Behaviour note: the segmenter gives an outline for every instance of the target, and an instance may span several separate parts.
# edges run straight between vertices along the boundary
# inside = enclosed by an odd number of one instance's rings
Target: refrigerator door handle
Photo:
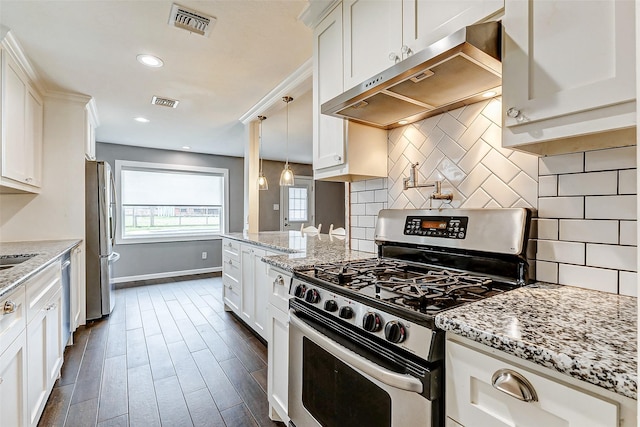
[[[117,223],[117,196],[115,188],[115,180],[112,172],[110,175],[111,184],[112,202],[113,208],[111,212],[110,219],[110,235],[112,244],[112,248],[115,244],[115,240]]]

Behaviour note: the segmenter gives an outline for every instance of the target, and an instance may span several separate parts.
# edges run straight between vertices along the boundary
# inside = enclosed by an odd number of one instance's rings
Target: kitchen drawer
[[[223,299],[225,304],[234,312],[238,315],[240,315],[241,289],[241,285],[237,282],[232,281],[228,281],[223,283]]]
[[[26,314],[27,324],[31,321],[56,292],[62,288],[61,277],[61,262],[58,260],[47,267],[42,271],[25,283],[26,287],[26,301],[27,309]]]
[[[223,258],[223,282],[230,280],[236,283],[239,283],[241,279],[241,265],[240,261],[230,258]]]
[[[25,305],[25,286],[22,285],[0,299],[0,354],[2,354],[26,326]]]
[[[291,282],[291,275],[285,273],[277,269],[270,266],[268,270],[270,291],[269,296],[269,303],[285,313],[288,313],[289,307],[289,301],[290,297],[289,293],[289,289]]]
[[[446,360],[446,415],[461,425],[469,427],[503,427],[516,425],[520,427],[571,427],[575,426],[606,427],[618,427],[619,411],[617,403],[602,398],[588,392],[531,371],[455,342],[447,341]],[[517,391],[522,388],[533,390],[537,396],[537,400],[526,402],[496,388],[492,377],[501,370],[511,377],[507,380],[506,376],[500,377],[504,381],[501,388]]]
[[[222,248],[222,256],[223,260],[226,259],[231,259],[239,262],[240,256],[240,242],[234,240],[228,239],[223,239]]]

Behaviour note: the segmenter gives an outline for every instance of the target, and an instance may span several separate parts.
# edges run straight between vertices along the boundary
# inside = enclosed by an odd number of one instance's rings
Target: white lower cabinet
[[[270,282],[269,293],[269,334],[268,357],[268,388],[269,414],[271,419],[289,424],[288,412],[288,388],[289,320],[288,310],[289,288],[291,281],[291,275],[272,267],[268,269]]]
[[[246,244],[241,244],[242,291],[241,318],[257,333],[266,340],[268,339],[267,332],[268,282],[267,265],[261,261],[262,257],[276,254],[259,248],[254,245]]]
[[[223,297],[225,306],[228,310],[232,311],[240,316],[241,292],[241,281],[240,246],[239,242],[228,239],[223,239],[222,251]]]
[[[534,371],[496,356],[495,351],[490,354],[454,341],[448,341],[446,353],[446,414],[449,419],[447,426],[488,427],[516,426],[521,427],[574,427],[615,427],[621,425],[635,425],[634,413],[621,417],[621,405],[603,391],[602,395],[595,394],[587,383],[584,388],[559,380],[562,375],[549,370],[547,374]],[[536,396],[529,401],[525,401],[527,395]]]

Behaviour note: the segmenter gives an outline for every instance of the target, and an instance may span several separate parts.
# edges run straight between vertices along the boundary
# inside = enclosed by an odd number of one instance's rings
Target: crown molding
[[[24,50],[21,45],[10,30],[3,26],[0,33],[3,37],[0,43],[2,47],[16,62],[35,88],[42,94],[46,94],[47,90],[42,81],[39,75],[24,52]]]
[[[303,11],[300,14],[297,19],[305,24],[308,28],[314,29],[328,14],[336,6],[340,4],[342,0],[309,0],[307,5]]]

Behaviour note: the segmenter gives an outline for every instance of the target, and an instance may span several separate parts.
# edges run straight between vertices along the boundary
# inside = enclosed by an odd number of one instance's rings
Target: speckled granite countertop
[[[539,283],[528,287],[515,290],[477,302],[446,311],[436,316],[436,325],[443,329],[521,358],[637,400],[637,298],[629,297],[572,287]]]
[[[376,254],[365,252],[353,251],[348,248],[346,240],[325,234],[309,235],[296,231],[290,231],[284,232],[277,231],[273,232],[245,233],[229,233],[222,236],[232,239],[250,243],[270,249],[289,253],[284,255],[266,256],[262,261],[287,271],[293,271],[297,269],[305,268],[324,263],[346,261],[376,257]]]
[[[49,241],[17,242],[0,242],[0,255],[37,254],[37,255],[26,261],[14,267],[2,270],[0,270],[0,297],[7,293],[52,262],[66,252],[80,244],[81,240],[53,240]]]

